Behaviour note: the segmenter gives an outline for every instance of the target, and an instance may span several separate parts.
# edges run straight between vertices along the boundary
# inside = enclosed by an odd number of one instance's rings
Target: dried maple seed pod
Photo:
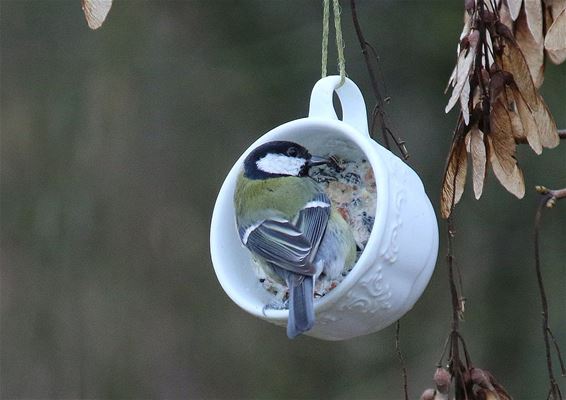
[[[441,393],[446,395],[449,391],[450,387],[452,378],[450,373],[445,369],[440,367],[435,370],[434,379],[433,377],[437,390]]]
[[[460,41],[459,45],[460,47],[460,49],[466,49],[468,48],[470,43],[469,42],[469,35],[465,35]]]
[[[491,75],[491,79],[489,83],[489,87],[490,97],[492,103],[497,99],[499,95],[503,90],[505,86],[505,76],[503,75],[503,71],[497,71]]]
[[[429,388],[430,389],[426,389],[421,395],[420,400],[435,400],[436,390]]]
[[[483,388],[479,388],[475,387],[473,390],[474,395],[474,399],[481,400],[498,400],[496,396],[495,398],[493,392]]]
[[[500,22],[496,22],[495,25],[495,32],[499,35],[509,40],[514,40],[514,38],[513,34],[509,28],[507,26]]]
[[[483,388],[493,391],[495,390],[491,382],[490,383],[490,378],[488,374],[482,370],[478,368],[472,368],[470,372],[470,376],[473,383]]]
[[[546,47],[547,55],[550,49],[556,49],[555,57],[563,53],[566,59],[566,11],[564,7],[566,0],[557,0],[543,7],[538,0],[529,1],[513,0],[490,2],[483,0],[465,1],[466,12],[458,52],[458,58],[447,88],[451,86],[453,90],[444,112],[449,112],[456,104],[460,103],[460,114],[454,134],[444,173],[441,195],[441,216],[446,219],[460,199],[464,190],[468,160],[472,160],[473,170],[474,194],[477,200],[481,196],[487,169],[491,168],[499,182],[511,193],[520,199],[524,196],[524,177],[516,157],[516,143],[527,143],[536,154],[541,154],[543,149],[557,147],[559,140],[556,124],[538,90],[543,78],[543,38],[545,26],[555,26],[553,36],[548,39],[552,46]],[[543,12],[547,20],[543,25]],[[557,1],[563,6],[555,6]]]
[[[489,74],[492,75],[496,73],[501,70],[500,66],[495,63],[493,63],[489,68]]]
[[[112,0],[81,0],[82,8],[89,27],[94,30],[98,29],[103,24],[112,5]]]
[[[544,38],[544,47],[551,61],[555,64],[560,64],[566,60],[566,42],[563,37],[566,33],[566,7],[559,12],[558,1],[555,1],[552,5],[552,16],[549,15],[550,11],[546,11],[548,22],[552,21],[552,23],[546,23],[549,27]]]
[[[480,39],[480,34],[478,30],[472,30],[468,36],[468,38],[469,42],[472,47],[476,47]]]
[[[492,23],[498,20],[497,16],[492,12],[487,10],[484,10],[482,14],[482,20],[486,23]]]
[[[510,15],[513,21],[517,19],[520,12],[523,1],[521,0],[508,0],[506,3],[508,8],[509,8]]]
[[[489,72],[483,67],[482,66],[481,72],[481,76],[483,83],[484,86],[487,87],[489,86],[490,78],[490,74],[492,74],[495,72],[490,70],[490,72]]]

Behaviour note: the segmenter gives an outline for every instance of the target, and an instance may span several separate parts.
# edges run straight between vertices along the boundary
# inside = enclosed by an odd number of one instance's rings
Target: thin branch
[[[560,365],[561,371],[561,375],[566,378],[566,366],[563,359],[560,348],[557,341],[552,332],[552,331],[548,330],[548,334],[549,334],[555,348],[555,350],[557,354]]]
[[[398,320],[396,324],[395,345],[396,350],[398,359],[400,363],[402,370],[403,383],[404,397],[405,400],[409,400],[408,389],[408,385],[407,370],[404,358],[400,346],[400,321]]]
[[[443,347],[443,351],[442,352],[438,363],[437,364],[437,368],[439,368],[443,366],[443,362],[446,352],[448,348],[449,342],[450,344],[451,335],[449,335],[446,339]]]
[[[556,349],[556,353],[559,360],[563,375],[566,373],[560,351],[549,326],[548,305],[546,293],[543,281],[540,259],[540,252],[539,235],[543,208],[550,208],[554,206],[558,200],[566,198],[566,188],[557,190],[548,189],[542,186],[537,186],[536,189],[542,196],[539,202],[535,216],[534,228],[535,262],[535,267],[542,309],[542,328],[545,346],[546,358],[549,381],[549,389],[548,398],[555,400],[563,400],[562,394],[554,376],[551,349],[551,340]]]
[[[455,232],[453,216],[449,216],[447,222],[448,245],[447,254],[448,274],[452,307],[452,321],[450,339],[450,347],[448,364],[449,370],[452,376],[455,387],[455,399],[468,399],[467,395],[464,374],[464,366],[460,357],[460,342],[464,343],[459,333],[459,325],[461,313],[461,307],[454,272],[454,244]],[[466,358],[469,356],[466,353]]]
[[[376,75],[372,65],[368,51],[368,45],[360,26],[357,14],[355,0],[351,0],[351,9],[353,22],[360,45],[362,53],[364,57],[371,83],[373,92],[377,102],[373,115],[372,127],[374,126],[374,122],[377,117],[383,117],[382,108],[383,105],[382,98],[379,88]],[[385,130],[381,131],[385,147],[390,149],[389,141]],[[383,127],[383,121],[379,124]]]
[[[453,250],[455,233],[453,217],[449,217],[447,222],[448,222],[447,230],[448,236],[448,252],[447,256],[448,268],[448,275],[450,287],[450,291],[452,306],[452,331],[457,333],[459,329],[460,313],[461,309],[457,289],[456,283],[454,277],[454,248]]]
[[[356,9],[356,4],[355,0],[350,0],[353,22],[362,53],[364,57],[372,88],[376,101],[376,105],[372,113],[371,132],[373,134],[375,127],[379,126],[383,140],[384,147],[390,149],[389,137],[391,137],[398,148],[402,156],[405,160],[409,158],[409,154],[406,148],[405,143],[402,139],[395,136],[391,130],[387,127],[385,109],[384,111],[385,101],[379,89],[377,76],[370,56],[370,52],[374,55],[374,59],[378,60],[376,53],[372,46],[366,41],[360,26]]]

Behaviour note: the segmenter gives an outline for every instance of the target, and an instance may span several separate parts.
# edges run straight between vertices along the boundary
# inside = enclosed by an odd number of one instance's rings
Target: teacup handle
[[[340,86],[340,76],[328,76],[319,80],[313,88],[311,95],[309,109],[309,117],[314,118],[321,118],[339,120],[333,105],[333,93],[336,92],[341,104],[343,116],[343,121],[351,126],[361,133],[369,137],[366,109],[365,103],[362,95],[359,89],[354,82],[347,78],[342,86]]]

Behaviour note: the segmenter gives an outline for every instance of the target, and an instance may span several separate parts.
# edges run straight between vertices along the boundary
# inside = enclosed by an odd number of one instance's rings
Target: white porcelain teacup
[[[387,327],[411,309],[423,292],[433,272],[438,252],[438,227],[434,211],[417,174],[397,157],[369,137],[365,104],[361,92],[349,78],[340,86],[340,76],[330,76],[317,81],[311,94],[309,116],[283,124],[271,130],[252,144],[233,166],[221,188],[214,209],[211,226],[211,254],[216,274],[223,288],[232,300],[249,313],[280,326],[286,326],[288,314],[287,309],[272,309],[264,307],[272,302],[273,296],[259,283],[254,271],[250,252],[241,244],[235,224],[233,197],[237,178],[247,154],[260,144],[275,140],[291,140],[304,146],[313,154],[335,154],[348,159],[365,159],[369,161],[374,173],[377,189],[375,221],[367,244],[351,272],[332,290],[324,296],[315,300],[316,324],[306,335],[328,340],[341,340],[371,333]],[[343,112],[343,120],[338,120],[333,104],[334,91],[339,98]]]

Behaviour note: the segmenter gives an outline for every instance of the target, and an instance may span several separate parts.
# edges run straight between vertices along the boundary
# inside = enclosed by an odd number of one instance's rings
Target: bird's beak
[[[311,167],[321,165],[326,165],[332,162],[327,158],[322,157],[318,156],[312,155],[309,161],[308,162],[308,166]]]

